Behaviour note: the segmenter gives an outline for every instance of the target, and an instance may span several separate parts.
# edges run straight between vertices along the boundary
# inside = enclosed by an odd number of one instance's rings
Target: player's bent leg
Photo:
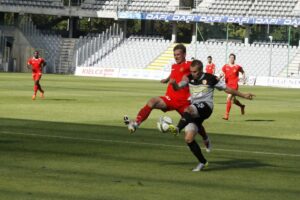
[[[153,109],[166,109],[167,107],[164,101],[159,97],[152,97],[143,108],[141,108],[137,115],[135,120],[134,121],[129,119],[128,116],[125,115],[123,119],[125,124],[127,126],[130,133],[134,133],[141,124],[141,123],[147,119]]]
[[[207,153],[211,152],[211,146],[212,148],[211,142],[208,136],[204,127],[203,126],[202,124],[198,129],[198,133],[202,136],[203,142],[205,146],[206,150],[206,152],[209,152]]]
[[[242,104],[239,100],[234,97],[233,102],[235,105],[239,106],[241,110],[241,114],[244,115],[245,113],[245,105]]]
[[[226,111],[223,118],[224,120],[228,120],[229,118],[229,114],[231,109],[233,96],[230,94],[228,94],[227,98],[226,107]]]
[[[137,115],[135,120],[137,123],[139,125],[148,118],[153,109],[166,109],[166,105],[164,101],[161,98],[157,97],[153,97],[155,98],[151,98],[143,108],[141,108]]]
[[[187,130],[185,133],[185,141],[192,152],[197,159],[198,159],[199,163],[192,171],[196,172],[199,171],[203,170],[208,164],[207,160],[204,157],[198,144],[194,139],[197,132],[191,130]]]

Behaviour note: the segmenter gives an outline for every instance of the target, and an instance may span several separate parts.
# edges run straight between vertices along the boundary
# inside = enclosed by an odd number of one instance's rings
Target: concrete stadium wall
[[[17,27],[9,26],[1,26],[1,29],[6,37],[11,37],[14,39],[11,52],[12,52],[11,57],[14,60],[13,65],[8,67],[8,71],[21,72],[25,72],[29,71],[26,66],[27,62],[27,60],[31,55],[31,51],[33,47],[26,38],[23,34]]]

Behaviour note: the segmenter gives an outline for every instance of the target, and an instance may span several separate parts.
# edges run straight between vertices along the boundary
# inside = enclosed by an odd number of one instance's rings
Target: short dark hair
[[[211,56],[206,57],[212,59],[212,56]]]
[[[201,71],[203,71],[203,65],[202,61],[196,59],[192,61],[191,66],[194,67],[198,66]]]
[[[236,61],[236,55],[233,53],[232,52],[229,56],[229,57],[232,56],[233,56]]]
[[[173,52],[176,50],[182,50],[182,51],[185,55],[186,51],[186,47],[182,44],[178,44],[173,48]]]

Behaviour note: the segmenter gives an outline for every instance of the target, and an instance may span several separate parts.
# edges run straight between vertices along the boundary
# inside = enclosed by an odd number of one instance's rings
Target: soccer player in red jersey
[[[41,87],[40,82],[41,76],[42,78],[42,70],[43,68],[46,64],[45,60],[43,58],[39,57],[39,52],[35,50],[34,55],[32,58],[28,59],[27,65],[27,69],[28,68],[32,70],[32,77],[34,81],[34,93],[32,97],[32,100],[35,100],[36,98],[37,91],[39,90],[41,94],[40,95],[41,98],[44,98],[44,91]]]
[[[215,65],[212,61],[212,57],[210,56],[208,56],[207,59],[208,62],[205,69],[206,73],[208,73],[214,75],[215,73]]]
[[[134,121],[130,120],[127,116],[124,116],[124,123],[128,126],[128,130],[132,133],[136,131],[136,130],[141,124],[141,123],[147,119],[153,109],[159,109],[165,112],[175,110],[181,115],[183,114],[185,110],[190,104],[189,98],[190,96],[189,89],[188,87],[178,91],[174,90],[171,84],[169,84],[166,91],[165,96],[154,97],[150,99],[144,107],[140,109]],[[190,74],[190,68],[191,62],[186,60],[186,47],[182,44],[178,44],[173,48],[174,58],[176,63],[172,65],[171,72],[168,78],[161,80],[161,83],[169,83],[169,80],[173,79],[177,82],[180,82],[184,76]],[[199,128],[199,133],[202,137],[205,145],[208,151],[210,147],[210,142],[203,126]]]
[[[225,77],[225,80],[226,86],[235,90],[238,90],[239,73],[241,73],[243,77],[242,78],[245,84],[245,73],[243,69],[240,65],[235,64],[236,56],[235,54],[231,53],[229,56],[229,64],[225,64],[222,69],[222,73],[220,77]],[[241,104],[239,100],[237,100],[235,96],[231,94],[227,94],[226,112],[223,118],[224,120],[228,120],[229,119],[229,115],[232,103],[232,100],[235,105],[239,106],[241,110],[241,114],[244,115],[245,113],[245,105]]]

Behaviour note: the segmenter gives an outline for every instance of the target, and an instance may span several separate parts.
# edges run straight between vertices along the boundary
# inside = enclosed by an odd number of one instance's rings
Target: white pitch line
[[[74,140],[89,141],[108,142],[113,143],[143,145],[155,146],[166,147],[183,148],[187,148],[185,146],[173,145],[163,144],[157,143],[137,142],[130,141],[112,140],[105,139],[87,138],[76,137],[48,135],[25,133],[19,133],[4,131],[0,133],[0,134],[15,135],[32,136],[43,137],[52,138],[67,139]],[[283,156],[296,157],[300,157],[300,154],[296,154],[278,153],[271,152],[253,151],[241,150],[229,149],[213,148],[213,151],[233,152],[238,153],[244,153],[259,154],[264,155]]]

